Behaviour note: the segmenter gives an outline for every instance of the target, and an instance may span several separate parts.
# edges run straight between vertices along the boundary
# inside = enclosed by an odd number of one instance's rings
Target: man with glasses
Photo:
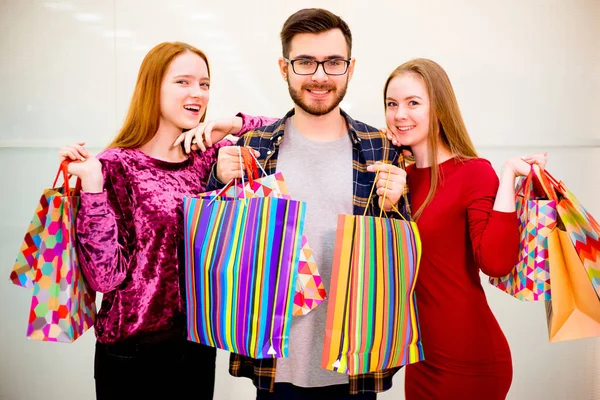
[[[329,290],[338,214],[363,214],[375,176],[375,171],[380,170],[377,193],[379,198],[368,212],[373,215],[383,205],[386,210],[391,208],[388,202],[382,204],[382,194],[393,203],[398,204],[405,190],[405,171],[396,165],[403,166],[403,158],[378,129],[354,120],[339,108],[354,70],[355,61],[351,57],[352,36],[347,24],[339,17],[326,10],[305,8],[290,16],[284,25],[281,34],[283,57],[279,61],[281,76],[287,81],[290,95],[295,104],[294,108],[280,120],[246,133],[238,144],[251,147],[260,152],[259,160],[269,175],[278,170],[284,174],[290,192],[294,198],[308,203],[305,230],[326,289]],[[327,304],[323,303],[307,315],[293,318],[289,343],[289,358],[257,360],[235,354],[231,355],[230,371],[231,375],[251,378],[257,388],[257,399],[376,399],[376,393],[390,389],[395,369],[351,377],[320,368],[325,334]],[[232,179],[242,177],[238,152],[235,147],[222,147],[209,182],[210,189],[219,187]],[[261,126],[265,119],[246,117],[245,126]],[[400,204],[405,213],[407,204]]]

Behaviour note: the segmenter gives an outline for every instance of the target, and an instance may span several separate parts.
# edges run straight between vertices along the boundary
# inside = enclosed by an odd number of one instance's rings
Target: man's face
[[[296,105],[309,114],[319,116],[327,114],[336,108],[345,96],[348,83],[352,77],[354,66],[354,60],[352,60],[345,74],[341,75],[329,75],[324,72],[323,65],[319,65],[317,71],[310,75],[299,75],[294,72],[291,65],[281,58],[279,63],[282,75],[287,82],[290,95]],[[331,60],[332,64],[339,60],[347,60],[349,56],[349,50],[343,34],[338,28],[318,34],[305,33],[294,36],[290,44],[289,60],[313,60],[320,61]],[[297,61],[296,69],[298,72],[301,61]]]

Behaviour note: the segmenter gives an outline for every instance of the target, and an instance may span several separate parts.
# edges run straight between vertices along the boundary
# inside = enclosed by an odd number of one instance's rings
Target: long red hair
[[[187,52],[195,53],[205,61],[210,77],[210,70],[207,57],[202,51],[186,43],[180,42],[164,42],[151,49],[142,61],[138,75],[136,84],[128,112],[123,125],[119,132],[108,147],[133,148],[138,148],[149,142],[158,131],[161,113],[160,106],[160,91],[163,78],[171,62],[180,54]],[[206,112],[201,117],[200,122],[204,121]]]

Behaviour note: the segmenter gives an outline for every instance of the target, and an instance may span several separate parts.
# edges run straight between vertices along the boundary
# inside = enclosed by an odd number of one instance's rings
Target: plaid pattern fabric
[[[375,128],[354,120],[341,110],[342,116],[346,119],[353,146],[353,178],[354,186],[353,195],[354,215],[363,215],[376,174],[367,171],[366,167],[378,161],[388,162],[405,169],[405,160],[399,149],[391,144],[382,132]],[[274,123],[249,132],[240,138],[237,144],[253,148],[261,152],[258,159],[268,175],[276,173],[277,158],[279,146],[283,139],[286,120],[294,114],[293,109],[282,119]],[[250,378],[259,390],[273,391],[275,382],[276,364],[276,359],[253,359],[238,354],[232,353],[230,357],[230,366],[229,371],[232,376]],[[392,385],[392,377],[400,368],[394,368],[383,371],[353,376],[349,376],[350,394],[355,394],[369,392],[382,392],[388,390]],[[408,195],[408,186],[406,186],[403,198],[398,208],[408,220],[410,216],[410,209]],[[209,179],[207,190],[214,190],[225,185],[216,179],[214,166]],[[379,215],[378,199],[374,199],[370,208],[367,212],[368,215]]]
[[[257,389],[273,392],[275,383],[276,359],[254,359],[233,353],[230,354],[230,361],[229,372],[232,376],[239,377],[245,377],[251,379],[254,385]],[[394,375],[400,368],[395,368],[361,375],[349,376],[350,394],[356,394],[370,392],[383,392],[389,390],[392,385],[392,379]]]
[[[375,174],[367,171],[366,167],[378,161],[394,164],[405,169],[406,162],[399,148],[392,145],[380,130],[353,119],[341,109],[341,113],[347,121],[349,134],[353,144],[353,177],[354,187],[353,202],[355,215],[362,215],[368,200]],[[278,148],[283,138],[286,120],[295,114],[293,109],[281,119],[272,124],[247,132],[238,140],[237,145],[251,147],[261,152],[258,160],[269,175],[276,173]],[[398,208],[407,219],[411,214],[408,192],[408,184],[404,191],[404,197]],[[225,184],[216,179],[215,171],[216,163],[210,175],[206,191],[220,189]],[[367,215],[378,215],[379,211],[378,203],[375,198]],[[388,212],[388,215],[394,216]]]

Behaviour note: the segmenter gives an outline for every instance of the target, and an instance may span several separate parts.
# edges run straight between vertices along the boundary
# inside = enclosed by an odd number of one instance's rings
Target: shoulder
[[[488,160],[481,158],[472,158],[474,159],[458,160],[456,164],[459,169],[463,186],[467,194],[469,193],[477,197],[486,196],[495,196],[499,185],[499,179],[492,165]]]
[[[105,163],[109,163],[120,162],[124,159],[131,158],[133,151],[132,149],[120,148],[109,148],[102,151],[96,156],[101,162]]]
[[[254,136],[258,137],[269,138],[279,133],[284,131],[285,124],[286,118],[282,118],[268,125],[265,125],[247,133],[252,135],[249,136]]]
[[[401,161],[398,156],[399,154],[398,149],[389,141],[384,133],[379,129],[357,120],[352,119],[348,114],[342,112],[342,114],[346,119],[348,126],[352,131],[351,134],[360,142],[360,146],[364,155],[368,160],[375,161],[380,161],[396,163]]]
[[[375,162],[380,161],[393,164],[405,168],[406,163],[400,149],[391,143],[383,132],[378,129],[363,123],[361,127],[359,124],[360,130],[355,130],[356,134],[356,139],[360,144],[359,146],[365,159]]]
[[[352,119],[350,116],[344,113],[343,114],[347,121],[349,128],[355,132],[357,137],[361,142],[364,141],[366,143],[374,145],[375,147],[380,146],[383,144],[387,146],[390,144],[387,138],[383,132],[379,129],[367,124],[357,120]]]
[[[379,129],[367,124],[357,120],[352,119],[348,116],[347,118],[350,126],[356,131],[359,136],[364,135],[384,138],[385,136],[383,132]]]
[[[358,135],[364,134],[368,135],[369,134],[379,134],[383,137],[383,132],[376,128],[360,121],[354,119],[348,114],[344,111],[340,109],[340,113],[345,119],[348,125],[351,129],[355,130]]]
[[[139,155],[136,149],[120,148],[108,148],[99,153],[97,156],[102,165],[103,172],[106,177],[111,177],[111,179],[117,179],[124,178],[130,169],[130,166],[138,164]]]
[[[488,180],[497,181],[497,176],[495,171],[490,161],[486,159],[482,158],[472,158],[470,159],[457,160],[456,165],[458,166],[465,176],[474,181],[483,179],[484,180]]]
[[[286,118],[284,118],[276,121],[268,125],[262,126],[258,128],[245,133],[242,137],[243,138],[242,142],[245,146],[258,147],[259,144],[264,141],[270,141],[276,136],[282,135],[284,131]]]
[[[105,168],[120,166],[127,163],[127,161],[135,157],[134,153],[135,151],[134,149],[120,148],[108,148],[99,153],[97,157]]]

